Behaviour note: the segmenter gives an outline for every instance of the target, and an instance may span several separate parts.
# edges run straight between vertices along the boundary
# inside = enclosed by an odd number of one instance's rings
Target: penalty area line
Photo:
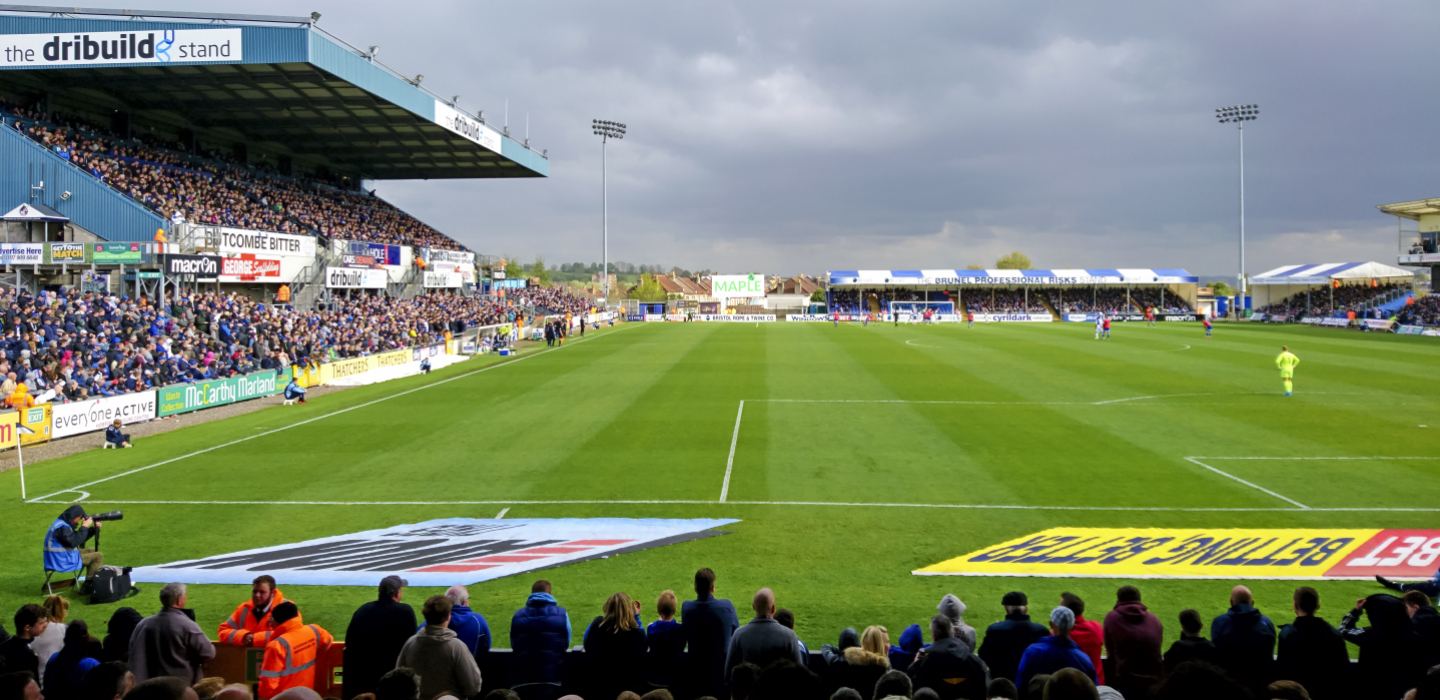
[[[1204,463],[1193,457],[1185,457],[1186,460],[1192,463],[1257,490],[1284,501],[1291,503],[1301,509],[1310,510],[1309,507],[1297,501],[1216,468]]]
[[[738,436],[742,420],[745,401],[741,399],[737,412],[737,416],[735,424],[721,492],[719,499],[720,503],[726,503],[733,467],[733,463],[736,451],[738,440]]]
[[[81,489],[183,460],[318,421],[436,387],[480,373],[508,366],[562,349],[562,345],[532,354],[465,372],[452,377],[329,413],[221,444],[89,482],[24,501],[26,503],[40,503],[57,495],[73,492],[85,493]],[[571,346],[598,338],[602,338],[637,326],[627,325],[618,330],[577,340]]]

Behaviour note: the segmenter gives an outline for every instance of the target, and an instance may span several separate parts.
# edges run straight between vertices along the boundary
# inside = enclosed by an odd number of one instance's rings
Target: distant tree
[[[981,270],[986,269],[979,265],[970,264],[972,265],[967,265],[965,269],[970,270]]]
[[[815,302],[824,302],[826,299],[825,294],[825,290],[821,289],[816,289],[810,297],[810,301]]]
[[[1237,290],[1232,287],[1223,281],[1217,281],[1210,284],[1216,296],[1233,296],[1237,294]]]
[[[1016,251],[1000,258],[996,262],[996,269],[1001,269],[1024,270],[1033,269],[1031,260],[1028,256]]]
[[[537,256],[534,262],[530,267],[528,276],[536,279],[543,286],[548,286],[550,282],[550,275],[542,257]]]
[[[645,302],[658,302],[667,300],[667,294],[654,276],[648,273],[643,273],[637,284],[629,293],[629,298]]]
[[[512,256],[505,256],[506,263],[505,268],[505,274],[508,279],[523,279],[526,275],[524,267]]]

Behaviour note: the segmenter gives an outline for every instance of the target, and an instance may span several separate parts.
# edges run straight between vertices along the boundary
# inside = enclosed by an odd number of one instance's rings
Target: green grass
[[[474,372],[497,361],[489,356],[419,377],[332,394],[304,406],[275,408],[143,439],[131,451],[95,451],[35,465],[26,472],[32,498],[313,418],[319,420],[87,487],[90,510],[124,507],[127,519],[105,527],[106,563],[144,566],[444,517],[493,517],[510,502],[508,517],[735,517],[734,534],[546,571],[580,633],[608,595],[619,589],[648,602],[667,587],[686,596],[694,570],[707,565],[719,572],[719,593],[744,609],[755,588],[772,586],[811,648],[832,640],[843,626],[887,625],[894,640],[902,627],[927,620],[943,593],[956,592],[969,606],[967,621],[979,628],[1000,618],[1003,592],[1024,589],[1036,608],[1048,609],[1065,589],[1088,599],[1093,619],[1103,617],[1123,579],[919,578],[910,571],[1049,527],[1440,527],[1438,512],[1309,512],[1188,461],[1184,457],[1440,456],[1440,345],[1427,338],[1373,336],[1322,329],[1224,325],[1207,341],[1197,324],[1119,325],[1111,342],[1096,342],[1085,324],[911,327],[805,324],[653,324],[617,328],[524,361]],[[1210,465],[1313,507],[1438,507],[1440,460],[1209,460]],[[0,534],[12,543],[0,551],[0,612],[39,599],[41,538],[63,504],[20,502],[18,473],[0,474]],[[1208,618],[1226,608],[1230,581],[1146,580],[1137,583],[1173,639],[1179,610],[1193,606]],[[281,587],[308,619],[342,635],[352,609],[374,597],[372,588],[286,586]],[[535,577],[519,576],[471,586],[473,607],[489,618],[499,645],[508,645],[508,619]],[[189,598],[203,627],[211,630],[248,594],[245,586],[192,586]],[[212,505],[138,501],[494,501],[485,505]],[[1294,581],[1250,581],[1262,611],[1287,623]],[[1322,614],[1335,621],[1353,599],[1378,589],[1362,582],[1321,582]],[[1295,396],[1284,399],[1272,360],[1283,342],[1301,357]],[[1158,510],[923,509],[905,504],[1120,507]],[[718,503],[740,401],[745,400],[727,501]],[[704,501],[700,503],[524,504],[555,500]],[[81,607],[71,615],[100,623],[116,606]],[[157,607],[154,584],[130,603],[147,614]],[[416,589],[406,599],[414,603],[441,589]],[[1161,509],[1260,508],[1241,512]]]

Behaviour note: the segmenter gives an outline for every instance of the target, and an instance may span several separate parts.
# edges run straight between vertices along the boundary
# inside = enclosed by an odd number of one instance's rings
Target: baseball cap
[[[1024,606],[1028,605],[1028,599],[1025,593],[1016,591],[1012,591],[1004,595],[1002,599],[1002,605],[1009,606]]]
[[[387,597],[392,596],[402,588],[408,586],[408,581],[396,575],[391,575],[383,578],[379,586],[379,591],[381,595]]]

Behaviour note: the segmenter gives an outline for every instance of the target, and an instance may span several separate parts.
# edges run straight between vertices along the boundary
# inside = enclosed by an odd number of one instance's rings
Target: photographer
[[[69,507],[50,525],[44,544],[43,559],[46,570],[58,572],[76,571],[83,567],[86,571],[85,580],[80,589],[81,595],[88,595],[95,575],[103,565],[103,554],[91,548],[83,548],[86,541],[97,535],[101,524],[89,517],[82,506],[77,504]]]

